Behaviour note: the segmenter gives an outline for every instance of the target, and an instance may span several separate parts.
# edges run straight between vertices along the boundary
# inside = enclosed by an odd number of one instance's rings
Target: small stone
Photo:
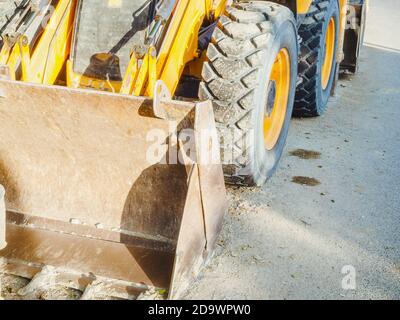
[[[307,227],[307,226],[311,226],[311,223],[308,222],[304,220],[300,219],[301,222]]]

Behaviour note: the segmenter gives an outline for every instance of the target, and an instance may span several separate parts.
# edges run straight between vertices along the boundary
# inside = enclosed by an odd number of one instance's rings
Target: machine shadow
[[[161,287],[168,288],[171,282],[176,248],[188,193],[188,181],[189,177],[185,165],[179,163],[169,164],[163,161],[150,166],[143,171],[132,186],[126,199],[120,223],[120,242],[126,246],[132,256],[137,262],[152,284]],[[138,109],[141,117],[155,117],[148,100]],[[185,119],[180,122],[177,127],[177,132],[192,125],[194,113],[190,112]],[[170,153],[178,153],[177,146],[170,146],[171,135],[163,142],[170,147],[162,159],[170,159]],[[146,150],[138,150],[138,152],[146,152]]]

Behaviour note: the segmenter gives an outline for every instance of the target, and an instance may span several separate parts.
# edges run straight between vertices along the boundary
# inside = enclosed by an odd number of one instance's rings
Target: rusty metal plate
[[[44,265],[61,266],[86,273],[91,272],[105,277],[169,288],[171,298],[179,297],[195,277],[213,250],[226,208],[226,201],[222,170],[218,160],[210,163],[200,161],[210,146],[208,139],[204,144],[199,132],[204,129],[216,130],[210,103],[196,105],[192,103],[169,102],[163,106],[169,120],[155,118],[151,101],[141,98],[91,91],[0,81],[0,159],[0,183],[6,188],[7,228],[8,246],[0,255],[10,259]],[[163,160],[178,158],[178,144],[174,136],[185,129],[193,129],[195,125],[196,156],[187,163],[167,163]],[[169,143],[169,149],[164,149],[155,157],[149,157],[147,152],[155,146],[154,131],[157,135],[159,144]]]

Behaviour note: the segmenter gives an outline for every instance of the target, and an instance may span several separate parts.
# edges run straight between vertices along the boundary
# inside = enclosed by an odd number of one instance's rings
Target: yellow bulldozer
[[[172,299],[181,297],[213,253],[227,206],[225,183],[247,186],[262,186],[275,171],[284,148],[292,116],[308,117],[322,115],[341,71],[356,72],[365,18],[365,1],[329,0],[234,1],[222,0],[0,0],[0,186],[0,248],[1,266],[5,272],[31,278],[41,274],[47,265],[62,270],[62,279],[82,291],[96,280],[113,281],[115,287],[137,295],[149,288],[165,288]],[[352,27],[348,28],[348,12],[355,12]]]

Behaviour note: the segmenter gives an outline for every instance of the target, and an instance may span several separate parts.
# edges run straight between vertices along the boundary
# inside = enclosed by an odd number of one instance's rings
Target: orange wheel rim
[[[335,51],[336,35],[336,24],[333,16],[330,20],[326,34],[325,41],[325,53],[322,68],[322,74],[321,81],[323,90],[327,89],[331,75],[333,67],[333,63]]]
[[[271,72],[270,81],[275,84],[275,92],[272,110],[268,110],[266,109],[264,119],[264,142],[267,150],[272,150],[278,141],[285,121],[289,97],[290,85],[290,79],[291,65],[289,53],[287,49],[283,48],[277,55]]]

